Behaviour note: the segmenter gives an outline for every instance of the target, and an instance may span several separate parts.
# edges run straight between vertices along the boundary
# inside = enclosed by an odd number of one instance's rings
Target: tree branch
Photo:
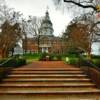
[[[96,11],[97,10],[96,7],[95,7],[92,5],[84,5],[80,3],[70,0],[64,0],[64,2],[71,3],[72,3],[80,7],[85,8],[91,8]]]

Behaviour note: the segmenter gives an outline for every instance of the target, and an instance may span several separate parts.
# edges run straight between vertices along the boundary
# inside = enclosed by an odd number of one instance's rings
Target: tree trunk
[[[90,43],[87,53],[87,57],[89,61],[90,59],[90,62],[92,58],[91,53],[91,45],[93,44]]]
[[[7,55],[6,51],[3,51],[2,54],[2,58],[6,58],[7,56]]]
[[[39,35],[37,40],[38,48],[38,54],[40,51],[40,47],[39,49],[40,41],[40,35]]]
[[[12,48],[11,52],[12,52],[11,56],[15,55],[14,54],[14,48]]]
[[[8,57],[8,51],[6,49],[2,49],[2,58],[4,58]]]

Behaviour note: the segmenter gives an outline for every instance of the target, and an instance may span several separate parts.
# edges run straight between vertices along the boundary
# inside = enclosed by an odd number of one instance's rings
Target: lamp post
[[[0,50],[0,58],[2,58],[2,50]],[[2,32],[2,31],[1,27],[0,30],[0,36]]]
[[[2,31],[2,30],[0,27],[0,35]]]

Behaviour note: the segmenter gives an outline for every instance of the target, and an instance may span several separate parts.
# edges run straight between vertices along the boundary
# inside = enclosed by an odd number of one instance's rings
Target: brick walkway
[[[32,68],[37,69],[41,68],[45,69],[43,68],[50,69],[57,69],[62,68],[60,69],[65,68],[63,69],[70,68],[74,68],[76,67],[69,65],[63,63],[65,62],[61,61],[34,61],[33,63],[23,67],[21,68],[26,68],[24,67],[28,68]]]

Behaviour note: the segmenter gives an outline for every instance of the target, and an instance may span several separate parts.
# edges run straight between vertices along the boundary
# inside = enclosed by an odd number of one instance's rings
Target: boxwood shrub
[[[39,58],[40,61],[45,61],[46,60],[46,56],[49,55],[45,52],[41,54]]]
[[[45,53],[42,53],[39,59],[40,60],[44,61],[48,60],[51,61],[60,61],[62,57],[60,54],[50,54],[43,52]]]
[[[5,63],[1,65],[0,66],[3,67],[16,67],[21,66],[26,64],[26,60],[22,58],[13,58],[11,59]],[[5,60],[4,59],[4,61],[5,61]],[[3,62],[3,61],[2,60],[2,62]]]
[[[50,57],[50,61],[58,61],[62,60],[62,56],[59,54],[51,54]]]
[[[98,67],[100,68],[100,59],[94,59],[92,60],[93,64],[94,64]]]

